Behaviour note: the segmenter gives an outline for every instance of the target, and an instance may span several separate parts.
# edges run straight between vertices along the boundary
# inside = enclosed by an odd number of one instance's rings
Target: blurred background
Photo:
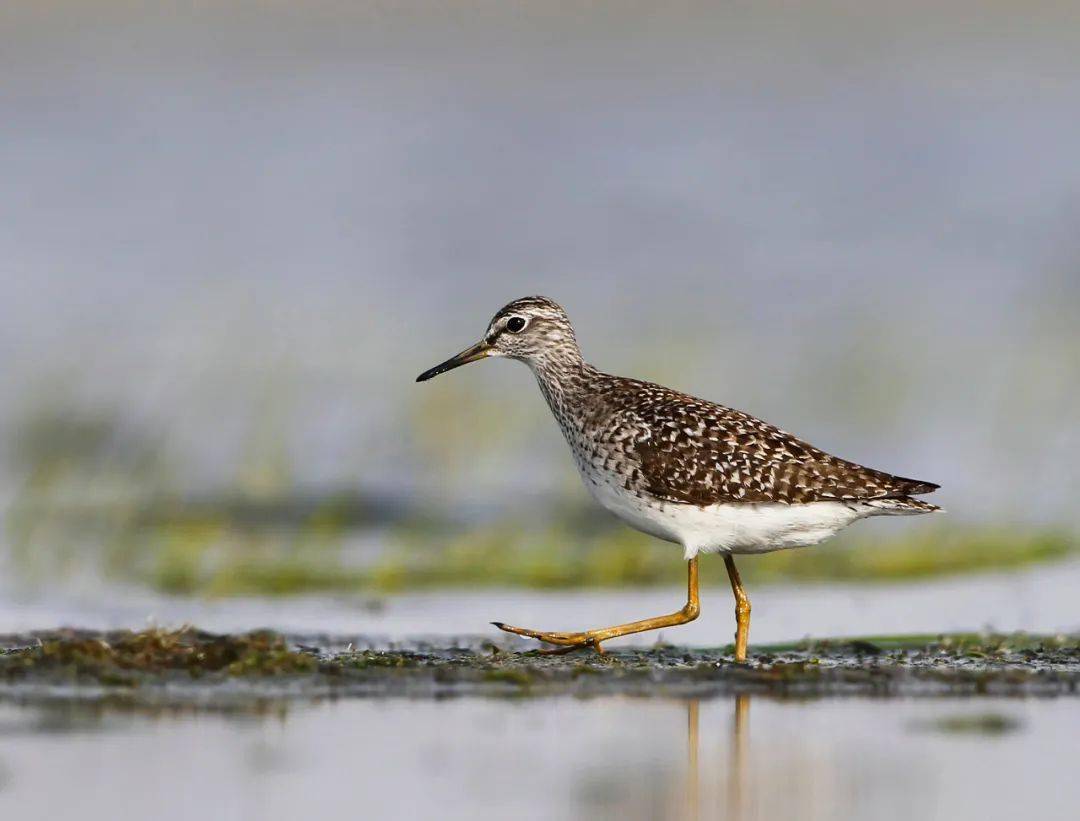
[[[60,619],[67,604],[137,597],[144,612],[180,598],[335,594],[364,606],[423,589],[679,586],[683,569],[675,548],[630,531],[592,506],[527,369],[504,362],[480,364],[420,386],[414,376],[479,337],[493,311],[514,297],[541,292],[566,305],[588,358],[602,369],[654,380],[754,413],[848,459],[940,483],[948,516],[861,523],[833,546],[746,561],[752,581],[874,583],[985,573],[1059,561],[1076,576],[1080,377],[1080,7],[1057,4],[595,3],[574,10],[537,2],[147,4],[103,1],[8,5],[0,13],[0,249],[0,502],[4,515],[0,589],[9,621]]]
[[[414,376],[479,338],[493,312],[512,298],[540,292],[566,305],[588,359],[604,370],[650,379],[753,413],[847,459],[941,484],[946,515],[862,522],[829,545],[741,561],[755,609],[751,646],[810,637],[997,629],[1067,634],[1079,630],[1080,549],[1080,4],[979,2],[548,3],[537,0],[424,2],[62,0],[2,4],[0,17],[0,631],[194,624],[209,630],[281,629],[291,636],[348,636],[362,647],[411,646],[426,636],[477,648],[497,637],[491,618],[543,629],[585,629],[669,611],[681,601],[684,568],[677,548],[631,531],[591,504],[527,368],[508,362],[481,363],[418,386]],[[0,703],[0,805],[19,818],[292,818],[303,815],[466,818],[864,818],[1072,817],[1077,712],[1071,699],[951,699],[717,700],[507,699],[292,701],[221,713],[131,711],[56,699],[27,706],[7,693]],[[730,591],[706,589],[701,619],[657,639],[709,647],[731,641]],[[703,562],[704,581],[725,586],[721,561]]]

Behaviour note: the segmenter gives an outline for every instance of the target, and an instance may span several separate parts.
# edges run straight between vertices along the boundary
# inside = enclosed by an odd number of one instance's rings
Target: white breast
[[[687,559],[701,552],[758,553],[817,544],[858,519],[876,513],[874,509],[860,505],[835,502],[816,502],[800,504],[758,503],[724,503],[702,507],[689,504],[666,503],[640,496],[605,481],[593,482],[586,476],[586,484],[597,501],[632,527],[662,539],[682,545]]]

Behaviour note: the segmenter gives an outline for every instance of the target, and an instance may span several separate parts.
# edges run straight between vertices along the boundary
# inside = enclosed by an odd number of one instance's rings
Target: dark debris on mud
[[[123,700],[133,703],[219,706],[277,699],[341,697],[424,697],[469,696],[520,697],[625,695],[639,697],[704,697],[745,694],[800,698],[853,695],[890,697],[928,695],[1066,696],[1080,694],[1080,637],[952,635],[837,640],[758,648],[747,665],[734,664],[729,648],[701,649],[661,646],[551,656],[524,649],[524,643],[508,647],[475,640],[452,646],[416,642],[393,649],[353,649],[363,642],[324,636],[284,636],[268,631],[222,636],[184,627],[180,630],[112,631],[61,630],[0,637],[0,699]]]

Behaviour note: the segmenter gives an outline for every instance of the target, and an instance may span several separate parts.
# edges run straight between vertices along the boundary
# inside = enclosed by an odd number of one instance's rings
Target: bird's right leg
[[[609,639],[646,631],[684,624],[697,618],[700,611],[698,584],[698,557],[688,560],[687,603],[678,612],[611,627],[579,632],[552,632],[538,631],[511,626],[500,622],[491,622],[499,629],[552,644],[560,645],[560,649],[553,652],[569,652],[573,650],[590,646],[602,653],[600,643]]]

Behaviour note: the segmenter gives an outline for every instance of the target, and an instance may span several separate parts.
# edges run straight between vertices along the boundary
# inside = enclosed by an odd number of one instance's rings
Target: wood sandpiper
[[[554,653],[589,647],[601,652],[601,642],[612,638],[687,623],[699,616],[698,557],[700,553],[722,553],[736,602],[735,660],[745,662],[751,608],[734,562],[734,554],[753,554],[820,543],[854,521],[871,516],[921,514],[941,509],[911,497],[937,490],[937,484],[899,477],[832,456],[751,415],[651,383],[600,372],[583,359],[571,324],[563,308],[548,298],[536,296],[514,300],[495,314],[481,341],[417,377],[419,382],[484,357],[507,357],[525,362],[532,370],[572,452],[583,481],[597,502],[634,528],[682,546],[688,566],[688,601],[678,612],[610,627],[577,632],[538,631],[492,622],[502,630],[558,646]]]

